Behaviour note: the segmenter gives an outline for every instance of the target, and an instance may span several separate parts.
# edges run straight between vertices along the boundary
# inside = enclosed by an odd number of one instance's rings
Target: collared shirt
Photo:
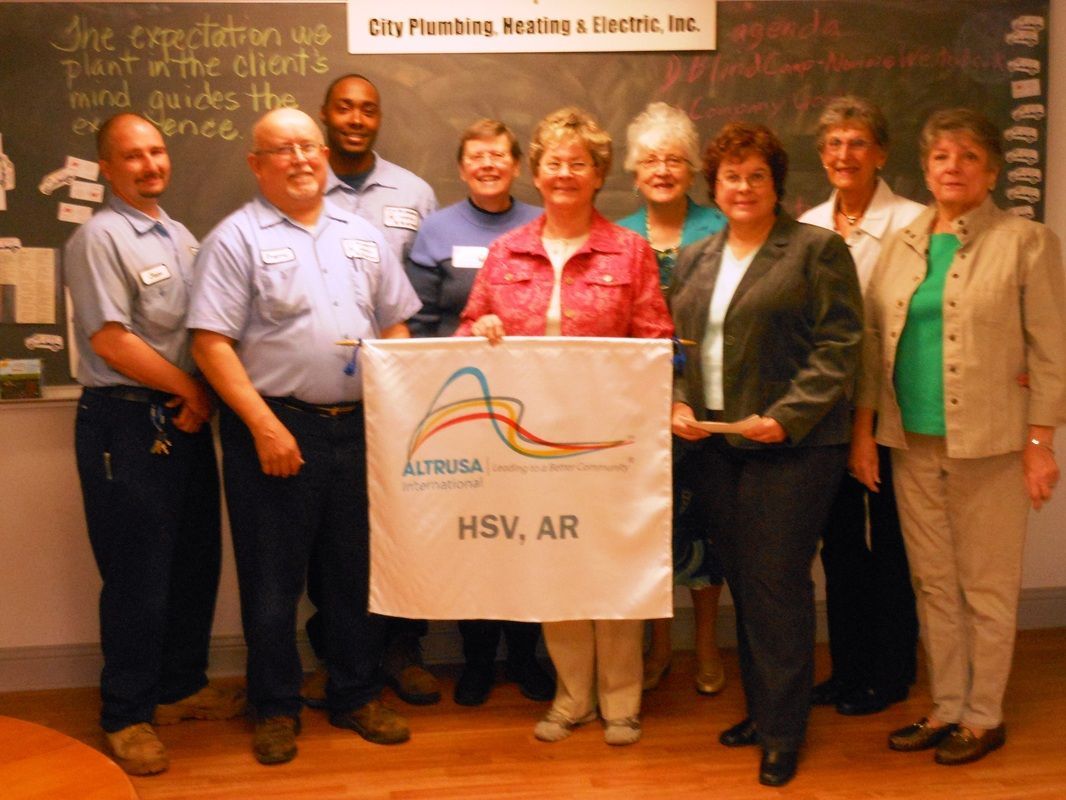
[[[139,385],[136,381],[108,366],[92,349],[90,340],[107,322],[117,322],[146,342],[157,353],[186,372],[194,370],[185,326],[197,241],[185,226],[169,217],[161,208],[158,220],[147,215],[112,195],[105,206],[71,236],[64,248],[63,279],[70,292],[74,314],[74,339],[79,352],[78,381],[84,386]]]
[[[1058,238],[1045,226],[999,210],[989,197],[982,205],[954,219],[951,229],[961,242],[948,270],[943,296],[943,365],[947,456],[954,458],[977,458],[1022,450],[1027,439],[1028,425],[1055,426],[1066,422],[1066,283]],[[898,344],[905,325],[911,297],[926,275],[930,233],[938,211],[933,206],[887,241],[867,290],[863,357],[856,405],[878,411],[877,440],[886,446],[907,447],[894,382]],[[1016,380],[1021,372],[1029,375],[1029,387],[1021,387]]]
[[[375,152],[375,163],[360,188],[356,190],[339,179],[330,166],[325,192],[328,198],[342,208],[370,222],[382,231],[395,257],[402,263],[408,256],[416,234],[423,220],[437,209],[437,200],[430,185],[408,170],[384,159]]]
[[[310,403],[339,403],[362,398],[360,372],[349,375],[344,372],[353,350],[336,344],[339,340],[377,337],[382,330],[409,318],[421,304],[380,231],[361,219],[326,201],[314,231],[297,224],[260,196],[225,219],[206,237],[197,261],[197,273],[187,327],[212,331],[235,340],[237,353],[255,388],[264,396],[291,396]]]
[[[923,205],[895,194],[884,180],[879,178],[875,192],[863,216],[845,239],[854,261],[861,288],[865,292],[885,239],[892,233],[910,223],[925,209]],[[812,208],[799,217],[799,221],[835,231],[835,215],[838,192],[834,189],[828,201]]]
[[[673,334],[673,326],[658,284],[658,270],[651,248],[641,236],[609,222],[594,210],[588,239],[564,265],[561,288],[561,336],[665,338]],[[542,242],[544,215],[494,241],[473,286],[456,335],[469,337],[472,324],[484,314],[498,314],[508,335],[537,336],[546,335],[546,318],[554,282],[553,268]]]

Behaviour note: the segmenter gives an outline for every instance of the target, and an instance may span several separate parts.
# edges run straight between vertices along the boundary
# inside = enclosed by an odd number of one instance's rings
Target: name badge
[[[400,228],[415,231],[419,229],[421,218],[419,212],[412,208],[407,207],[387,206],[383,210],[383,223],[385,227],[396,228]]]
[[[452,247],[452,266],[456,268],[471,269],[479,269],[481,268],[488,253],[488,247],[468,246],[457,246]]]
[[[344,239],[343,245],[345,256],[352,259],[360,259],[377,263],[380,261],[380,255],[377,243],[371,240],[362,240]]]
[[[295,260],[295,255],[292,249],[287,247],[261,251],[261,258],[263,263],[267,265],[271,265],[285,262]]]
[[[142,282],[145,286],[150,286],[170,278],[171,274],[169,268],[164,264],[160,264],[141,271],[139,275]]]

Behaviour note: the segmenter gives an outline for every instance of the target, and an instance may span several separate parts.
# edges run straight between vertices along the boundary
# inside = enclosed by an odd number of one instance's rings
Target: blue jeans
[[[222,408],[220,430],[223,447],[223,472],[239,582],[243,627],[248,650],[248,695],[257,717],[300,716],[302,668],[296,644],[296,615],[312,553],[319,563],[318,603],[330,671],[326,701],[332,712],[346,712],[366,704],[380,694],[381,686],[375,672],[381,657],[383,621],[367,613],[369,566],[369,533],[364,432],[362,408],[332,418],[268,401],[272,410],[296,439],[305,463],[298,474],[284,479],[263,474],[250,431],[230,409]]]
[[[104,665],[101,676],[102,728],[109,733],[152,718],[156,704],[172,702],[194,693],[205,685],[209,640],[220,570],[220,519],[217,469],[209,425],[193,436],[176,430],[170,422],[174,412],[163,405],[169,397],[162,393],[150,393],[154,403],[108,397],[103,390],[85,389],[79,402],[75,425],[76,454],[90,542],[103,583],[100,598],[100,631]],[[172,444],[169,456],[149,453],[157,432],[150,415],[153,405],[163,414],[167,435]]]

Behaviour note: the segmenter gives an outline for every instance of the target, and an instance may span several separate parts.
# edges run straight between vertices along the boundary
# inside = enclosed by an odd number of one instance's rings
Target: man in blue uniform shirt
[[[226,493],[238,573],[245,638],[248,645],[248,690],[256,721],[253,748],[260,763],[282,763],[296,756],[302,670],[296,644],[296,612],[312,552],[321,562],[319,599],[324,641],[331,658],[327,700],[332,725],[351,729],[379,745],[408,740],[407,721],[380,702],[377,672],[383,637],[383,619],[367,614],[369,554],[362,383],[348,350],[335,344],[343,339],[407,337],[406,321],[421,305],[379,230],[323,199],[327,153],[317,123],[301,111],[280,108],[265,115],[255,126],[249,162],[261,194],[219,224],[202,245],[187,325],[193,330],[193,356],[226,405],[219,411]]]
[[[157,203],[169,183],[171,166],[162,135],[148,119],[129,113],[114,116],[102,125],[97,141],[101,171],[112,189],[108,203],[70,238],[64,250],[64,271],[74,310],[74,336],[81,356],[77,379],[85,387],[77,409],[75,445],[90,542],[103,580],[100,601],[102,727],[115,760],[131,775],[155,774],[168,768],[167,753],[151,725],[172,723],[188,718],[223,719],[244,710],[243,692],[209,687],[205,673],[220,566],[220,519],[217,471],[209,424],[213,406],[205,385],[194,374],[184,323],[197,241],[183,225],[169,217]]]
[[[382,120],[381,101],[377,89],[369,79],[356,74],[348,74],[334,80],[327,90],[319,116],[326,128],[330,151],[329,162],[330,170],[326,191],[327,197],[342,207],[368,220],[384,232],[389,245],[401,261],[407,256],[422,220],[437,209],[437,200],[429,184],[408,170],[384,159],[373,150]]]
[[[384,232],[388,245],[401,264],[405,262],[422,221],[437,209],[437,202],[431,186],[411,172],[384,159],[373,150],[382,120],[380,95],[372,82],[361,75],[348,74],[335,79],[327,89],[320,114],[330,145],[327,197],[342,207],[367,220]],[[427,630],[426,621],[391,618],[387,622],[386,648],[381,667],[384,677],[404,701],[419,705],[439,702],[440,682],[423,666],[420,640]],[[316,653],[327,665],[330,657],[322,641],[317,614],[308,621],[308,635]],[[304,688],[304,695],[310,705],[318,705],[326,670],[320,669]],[[318,585],[317,560],[313,558],[309,578],[309,597],[317,605]]]

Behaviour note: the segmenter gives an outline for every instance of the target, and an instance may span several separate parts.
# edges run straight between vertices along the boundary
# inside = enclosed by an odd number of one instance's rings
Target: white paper
[[[55,252],[48,248],[23,248],[17,251],[0,251],[0,283],[13,285],[15,289],[14,322],[20,324],[55,324]]]
[[[103,200],[104,192],[103,184],[76,180],[70,184],[70,195],[71,199],[80,200],[99,203]]]
[[[65,166],[72,171],[75,177],[89,181],[97,181],[99,174],[99,166],[98,162],[81,159],[73,156],[68,156],[66,160]]]
[[[57,216],[60,221],[82,224],[91,218],[93,211],[91,207],[74,204],[70,203],[60,202],[58,206],[58,211]]]
[[[749,417],[734,422],[698,421],[692,418],[683,418],[681,419],[689,425],[711,433],[732,434],[742,434],[756,423],[759,419],[759,415],[750,415]]]
[[[64,167],[47,174],[41,180],[38,187],[39,191],[46,196],[50,195],[57,189],[65,185],[69,185],[74,181],[75,177],[73,170],[65,166]]]
[[[1012,98],[1017,99],[1039,96],[1041,93],[1041,86],[1039,78],[1031,78],[1027,79],[1017,80],[1011,82],[1011,88]]]

